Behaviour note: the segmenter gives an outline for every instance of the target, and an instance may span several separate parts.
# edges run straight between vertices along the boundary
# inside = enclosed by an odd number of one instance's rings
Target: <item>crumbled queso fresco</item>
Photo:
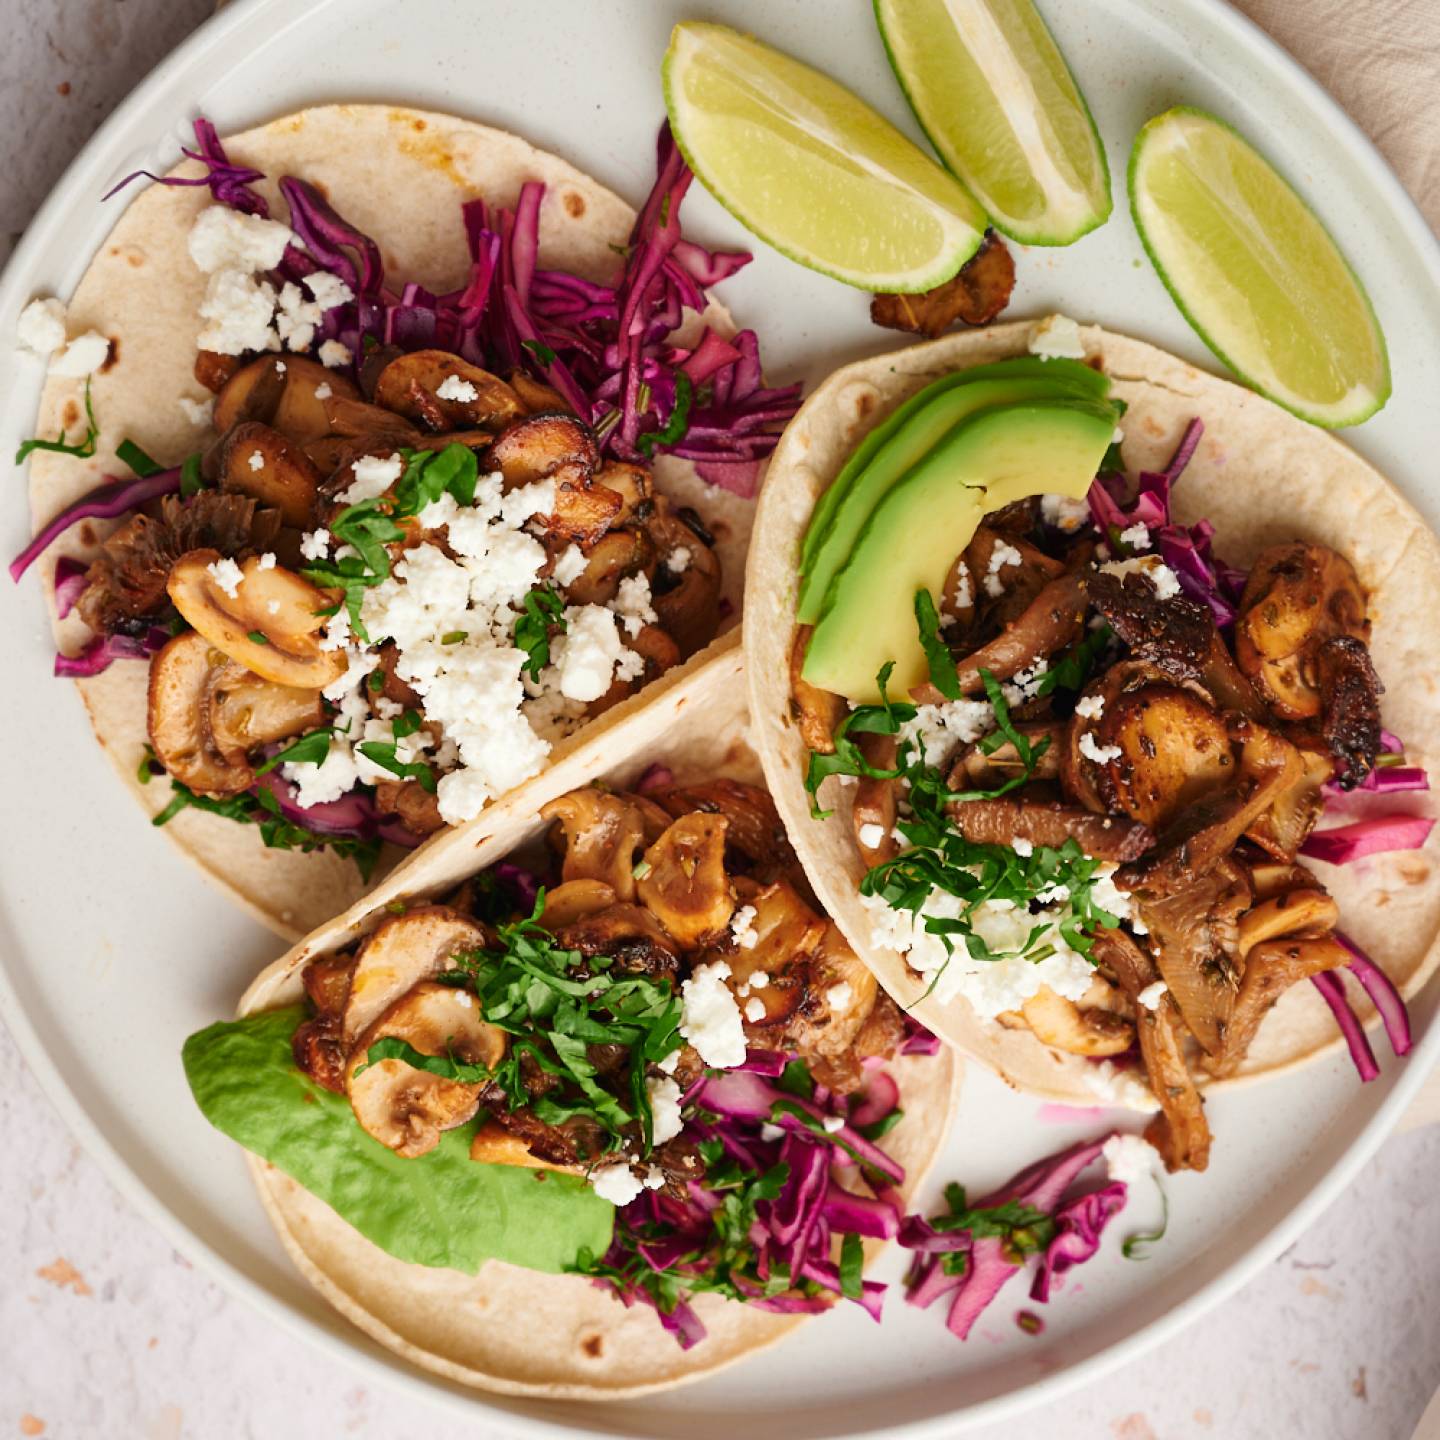
[[[452,825],[474,818],[490,800],[538,772],[554,741],[579,721],[585,705],[605,694],[615,679],[634,680],[643,670],[643,659],[625,645],[625,620],[649,607],[649,592],[632,588],[615,610],[598,604],[566,607],[566,630],[552,639],[551,661],[534,681],[521,672],[527,656],[513,641],[514,622],[526,596],[540,580],[547,551],[526,526],[554,509],[554,481],[542,481],[504,493],[499,473],[480,479],[472,505],[462,507],[448,493],[419,513],[418,524],[431,538],[404,551],[388,579],[366,591],[361,614],[370,645],[355,641],[344,609],[328,620],[322,648],[346,648],[346,674],[323,693],[340,709],[329,753],[321,762],[285,764],[281,773],[297,787],[300,806],[337,800],[357,783],[377,783],[394,777],[359,751],[361,743],[395,744],[398,763],[426,762],[439,772],[437,800],[441,816]],[[379,662],[374,648],[389,640],[396,646],[395,673],[421,697],[426,724],[410,735],[395,736],[393,723],[402,710],[366,683]],[[402,474],[400,456],[357,461],[347,504],[383,494]],[[302,550],[308,558],[323,558],[331,537],[318,530],[303,537]]]
[[[746,1044],[740,1010],[732,993],[725,983],[732,971],[725,961],[716,961],[696,968],[682,986],[682,1017],[679,1032],[694,1048],[706,1065],[724,1069],[740,1065],[746,1058]]]
[[[1030,336],[1028,348],[1031,353],[1043,359],[1062,358],[1084,360],[1086,356],[1079,326],[1072,318],[1059,314],[1054,314],[1039,322]]]
[[[1102,1155],[1111,1179],[1129,1184],[1137,1184],[1153,1175],[1158,1156],[1156,1150],[1143,1137],[1133,1134],[1115,1134],[1102,1146]]]

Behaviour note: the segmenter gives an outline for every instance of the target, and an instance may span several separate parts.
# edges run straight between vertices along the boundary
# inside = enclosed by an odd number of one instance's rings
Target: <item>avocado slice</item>
[[[1109,388],[1108,378],[1078,360],[1018,357],[945,375],[908,400],[865,438],[818,502],[802,544],[800,568],[802,572],[797,611],[799,622],[812,625],[821,613],[831,581],[844,564],[866,520],[889,488],[933,449],[954,425],[987,406],[1039,399],[1085,397],[1103,399]]]
[[[982,515],[1024,496],[1053,492],[1079,499],[1086,493],[1112,440],[1116,410],[1104,401],[1073,398],[998,406],[979,412],[957,426],[884,496],[865,524],[848,559],[831,586],[824,611],[812,634],[803,668],[803,679],[858,704],[879,701],[876,675],[888,660],[896,663],[887,689],[894,696],[904,696],[929,673],[914,618],[914,596],[922,588],[938,599],[951,566],[970,541]]]

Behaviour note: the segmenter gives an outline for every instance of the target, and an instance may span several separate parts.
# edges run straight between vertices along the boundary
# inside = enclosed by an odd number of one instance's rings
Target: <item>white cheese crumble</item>
[[[303,533],[300,545],[300,550],[303,557],[313,561],[323,560],[327,555],[332,538],[329,531],[323,528]]]
[[[731,939],[740,949],[753,949],[758,942],[758,936],[753,924],[758,912],[755,906],[747,904],[738,908],[732,917],[730,928]]]
[[[264,468],[265,462],[263,453],[257,449],[249,455],[247,461],[249,468],[253,471],[258,471]]]
[[[692,559],[692,552],[689,547],[679,546],[669,552],[664,561],[664,567],[669,573],[677,576],[683,574],[688,568]]]
[[[620,619],[627,635],[634,639],[646,625],[657,623],[657,614],[652,605],[650,584],[647,576],[642,571],[633,576],[622,578],[619,584],[616,596],[610,607]]]
[[[386,457],[362,456],[355,461],[352,468],[353,482],[340,496],[341,501],[349,506],[377,498],[387,492],[400,478],[404,469],[402,457],[397,453]]]
[[[93,374],[105,364],[110,354],[110,340],[94,330],[90,330],[70,341],[50,362],[49,373],[60,377],[71,378],[84,378]]]
[[[876,849],[884,842],[886,835],[884,827],[878,823],[868,822],[861,825],[858,832],[859,844],[868,849]]]
[[[565,698],[587,703],[601,697],[609,688],[617,667],[628,652],[621,641],[614,614],[603,605],[568,606],[565,611],[566,631],[552,641],[552,658],[559,677],[559,690]]]
[[[1074,714],[1084,719],[1099,719],[1104,713],[1104,698],[1098,694],[1083,697],[1074,705]]]
[[[1023,557],[1020,552],[1013,546],[1002,540],[996,542],[991,553],[983,583],[986,593],[993,598],[999,597],[1004,592],[1004,585],[1000,575],[1001,570],[1008,565],[1021,565]]]
[[[316,304],[324,311],[349,302],[354,299],[354,293],[346,282],[340,277],[328,271],[316,271],[304,277],[302,283],[310,292]]]
[[[972,580],[968,565],[961,559],[954,568],[953,604],[961,610],[973,605],[974,595]],[[948,613],[942,616],[942,626],[953,623],[957,617]]]
[[[673,1078],[646,1078],[646,1091],[652,1117],[653,1144],[660,1145],[680,1134],[683,1127],[681,1112],[681,1092],[678,1084]]]
[[[238,355],[251,351],[279,350],[280,339],[271,322],[276,301],[276,292],[270,284],[238,270],[222,270],[211,276],[199,308],[200,317],[205,322],[196,338],[197,348],[221,354]]]
[[[63,302],[53,297],[32,299],[22,311],[17,324],[17,337],[19,344],[38,356],[46,357],[64,345],[66,337],[66,308]]]
[[[956,745],[973,743],[995,726],[994,708],[987,702],[962,699],[938,705],[920,705],[913,720],[902,723],[899,733],[901,741],[920,742],[925,765],[939,767]]]
[[[229,598],[234,599],[238,597],[238,589],[244,578],[243,573],[233,558],[224,557],[207,565],[206,569],[217,585]]]
[[[180,397],[178,403],[187,420],[196,425],[208,425],[212,423],[214,403],[213,397],[197,401],[188,397]]]
[[[831,1008],[837,1010],[843,1010],[850,1005],[853,998],[853,988],[847,981],[840,981],[829,986],[825,993],[825,999]]]
[[[1122,543],[1135,550],[1144,550],[1150,547],[1150,532],[1148,526],[1142,522],[1138,522],[1119,533],[1119,539]]]
[[[264,552],[259,559],[257,568],[261,571],[270,570],[276,568],[277,562],[277,558],[274,552]]]
[[[757,1023],[765,1018],[766,1008],[764,1001],[758,997],[751,997],[745,1002],[744,1013],[745,1019],[751,1023]]]
[[[1110,1060],[1099,1060],[1078,1069],[1085,1086],[1105,1106],[1145,1111],[1154,1109],[1156,1103],[1152,1092],[1139,1073],[1131,1067],[1118,1067]]]
[[[664,1074],[673,1074],[678,1067],[682,1051],[676,1050],[657,1062],[657,1066]]]
[[[354,359],[350,349],[340,341],[326,340],[320,345],[317,352],[318,358],[326,368],[342,368],[350,365]]]
[[[279,297],[272,283],[256,276],[278,266],[293,235],[286,225],[216,204],[203,209],[188,234],[187,245],[192,261],[209,279],[198,312],[205,323],[196,339],[198,347],[218,353],[236,355],[251,351],[279,350],[283,339],[273,323]]]
[[[1136,1185],[1152,1176],[1158,1156],[1153,1146],[1141,1136],[1133,1134],[1117,1134],[1110,1137],[1102,1146],[1102,1157],[1107,1167],[1110,1179]]]
[[[821,1124],[823,1129],[826,1133],[833,1134],[837,1133],[843,1128],[845,1123],[844,1118],[838,1115],[830,1115],[822,1118]]]
[[[1043,359],[1068,358],[1084,361],[1086,355],[1078,323],[1063,314],[1053,314],[1040,321],[1031,333],[1028,343],[1029,352]]]
[[[577,544],[571,543],[555,560],[552,571],[552,579],[561,587],[567,587],[583,573],[588,563],[585,556]]]
[[[1086,730],[1081,735],[1078,748],[1081,754],[1097,764],[1105,764],[1120,758],[1123,753],[1121,747],[1114,745],[1100,746],[1090,731]]]
[[[462,402],[471,402],[477,400],[480,392],[472,383],[453,373],[445,377],[435,392],[438,399]]]
[[[1158,598],[1162,600],[1170,598],[1181,593],[1181,587],[1175,573],[1155,555],[1144,555],[1123,560],[1107,562],[1101,566],[1102,572],[1122,577],[1128,574],[1139,573],[1148,576],[1154,587]]]
[[[1015,854],[1027,858],[1033,855],[1034,847],[1033,842],[1023,836],[1016,836],[1012,842],[1012,848]]]
[[[1077,500],[1067,496],[1056,494],[1046,494],[1041,497],[1041,515],[1046,523],[1067,533],[1073,533],[1090,519],[1089,503],[1084,499]]]
[[[642,1181],[634,1175],[627,1163],[609,1165],[593,1170],[589,1177],[591,1185],[597,1195],[618,1207],[626,1206],[639,1196],[644,1188]]]
[[[682,1015],[679,1032],[695,1049],[704,1063],[718,1069],[728,1069],[743,1063],[747,1051],[740,1012],[733,995],[724,982],[732,972],[724,960],[696,967],[682,987]]]
[[[323,382],[314,388],[314,398],[321,401],[327,400],[332,397],[334,392],[328,382]]]
[[[1168,986],[1164,980],[1158,980],[1140,991],[1137,996],[1138,1002],[1147,1009],[1153,1011],[1157,1010],[1164,996],[1168,990]]]
[[[773,1143],[784,1138],[786,1133],[784,1129],[769,1122],[762,1122],[761,1129],[761,1137],[764,1141]]]
[[[289,228],[279,222],[240,212],[226,205],[212,204],[200,212],[187,237],[187,247],[192,260],[202,273],[211,274],[228,269],[249,273],[272,270],[280,264],[287,246],[294,238]]]

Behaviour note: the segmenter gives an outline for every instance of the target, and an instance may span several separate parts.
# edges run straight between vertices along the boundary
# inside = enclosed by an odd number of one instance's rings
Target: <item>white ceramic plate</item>
[[[278,943],[226,904],[135,812],[94,745],[75,693],[49,678],[52,645],[36,585],[1,600],[0,673],[5,675],[7,768],[0,874],[0,1003],[27,1056],[69,1123],[141,1209],[224,1282],[308,1340],[470,1415],[491,1407],[512,1431],[578,1430],[633,1435],[800,1437],[953,1429],[1012,1412],[1134,1355],[1230,1292],[1295,1236],[1349,1179],[1414,1093],[1440,1050],[1435,988],[1412,1008],[1421,1044],[1363,1090],[1341,1054],[1265,1086],[1215,1097],[1210,1110],[1218,1141],[1210,1173],[1170,1181],[1171,1236],[1144,1265],[1122,1261],[1116,1239],[1047,1310],[1044,1336],[1027,1338],[1011,1322],[1026,1300],[1017,1281],[965,1347],[948,1337],[939,1318],[897,1303],[879,1331],[857,1311],[830,1315],[788,1344],[716,1379],[630,1405],[585,1408],[489,1400],[409,1370],[344,1326],[293,1273],[263,1219],[237,1150],[203,1123],[187,1096],[177,1055],[184,1034],[225,1013]],[[479,6],[471,0],[252,0],[229,7],[148,77],[75,162],[26,235],[0,285],[0,337],[33,292],[69,293],[116,213],[96,200],[124,172],[169,165],[197,109],[230,131],[319,100],[392,100],[465,114],[521,132],[638,201],[651,183],[653,135],[662,115],[657,69],[671,23],[696,13],[678,0],[516,0]],[[1200,103],[1240,125],[1299,183],[1362,271],[1390,340],[1396,393],[1384,413],[1347,438],[1393,477],[1432,520],[1440,511],[1432,458],[1440,452],[1439,255],[1421,219],[1374,150],[1306,75],[1257,31],[1213,0],[1041,0],[1092,104],[1117,180],[1113,220],[1070,249],[1022,255],[1016,313],[1057,309],[1149,338],[1204,364],[1207,359],[1144,261],[1120,189],[1128,143],[1142,121],[1173,102]],[[868,324],[865,298],[764,252],[728,289],[736,316],[759,327],[772,380],[815,379],[842,362],[896,342]],[[702,13],[752,29],[832,72],[913,133],[863,0],[715,0]],[[1102,1126],[1060,1129],[1033,1104],[972,1071],[957,1132],[940,1174],[983,1189],[1025,1163]],[[0,454],[28,433],[40,382],[39,364],[12,365],[0,398]],[[715,243],[746,243],[734,223],[696,187],[687,203],[687,229]],[[17,476],[0,519],[6,555],[29,535]],[[1138,1193],[1120,1230],[1158,1219],[1157,1197]]]

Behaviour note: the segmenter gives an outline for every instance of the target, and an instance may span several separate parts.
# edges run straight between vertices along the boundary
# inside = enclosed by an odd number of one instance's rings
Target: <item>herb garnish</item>
[[[127,438],[122,440],[116,449],[116,458],[128,466],[134,474],[141,478],[146,478],[158,473],[164,468],[137,444],[133,441]]]
[[[201,453],[195,452],[185,458],[180,467],[180,494],[182,498],[189,498],[203,488],[205,483],[201,471]]]
[[[661,430],[641,433],[636,440],[636,448],[647,458],[651,458],[656,446],[673,446],[683,438],[689,428],[689,418],[694,392],[694,386],[689,376],[681,369],[675,372],[675,396],[669,419]]]
[[[552,625],[563,631],[568,627],[564,617],[565,603],[563,597],[547,583],[530,589],[523,602],[523,612],[515,618],[513,636],[517,647],[526,653],[527,659],[521,669],[533,680],[538,680],[542,669],[549,664],[551,654],[549,629]]]
[[[415,780],[429,793],[436,793],[438,782],[429,762],[422,759],[411,762],[403,762],[398,759],[398,741],[419,731],[422,719],[415,711],[406,711],[392,722],[393,740],[389,742],[367,741],[357,745],[359,753],[400,779]]]
[[[78,442],[70,442],[64,430],[58,440],[48,441],[36,438],[23,442],[16,451],[15,464],[21,464],[32,453],[38,451],[66,454],[79,458],[89,458],[95,454],[99,431],[92,407],[91,392],[91,380],[87,378],[84,391],[84,404],[87,427],[84,435]]]
[[[522,348],[531,352],[542,366],[548,367],[554,364],[557,357],[555,351],[537,339],[525,339],[520,342]]]
[[[1015,1200],[988,1207],[972,1209],[968,1205],[964,1186],[952,1183],[945,1186],[946,1212],[931,1218],[929,1222],[936,1231],[968,1231],[973,1239],[995,1238],[1000,1240],[1007,1259],[1018,1264],[1028,1255],[1042,1251],[1053,1241],[1056,1231],[1055,1220],[1045,1212]],[[968,1264],[968,1254],[961,1251],[945,1254],[941,1267],[949,1274],[963,1273]]]
[[[307,763],[322,764],[328,755],[331,738],[334,732],[332,727],[325,727],[307,733],[288,746],[275,753],[254,770],[257,776],[266,774],[283,763],[294,764]]]
[[[1162,1218],[1158,1228],[1152,1231],[1135,1233],[1126,1238],[1122,1244],[1122,1254],[1127,1260],[1142,1261],[1149,1258],[1148,1251],[1150,1246],[1163,1239],[1168,1229],[1168,1194],[1158,1177],[1153,1177],[1162,1202]]]
[[[931,682],[947,700],[958,700],[961,696],[957,667],[953,655],[940,634],[939,615],[929,591],[923,588],[916,591],[914,599],[914,609],[922,647],[926,655]]]

